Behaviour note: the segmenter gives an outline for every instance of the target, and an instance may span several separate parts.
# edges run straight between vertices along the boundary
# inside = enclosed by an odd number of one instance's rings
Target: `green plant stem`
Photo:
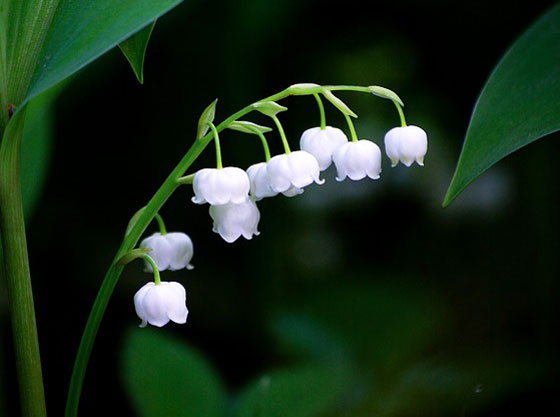
[[[326,118],[325,111],[320,95],[316,93],[313,94],[317,102],[320,114],[320,129],[325,131],[326,127]]]
[[[155,216],[156,221],[157,221],[160,232],[160,235],[165,235],[167,234],[167,230],[165,224],[165,223],[162,217],[158,212]]]
[[[138,216],[136,221],[125,237],[111,265],[104,278],[87,321],[77,353],[69,388],[66,407],[65,417],[77,417],[79,400],[87,366],[96,335],[111,295],[125,266],[118,263],[119,259],[134,248],[147,227],[173,192],[183,183],[188,183],[192,181],[191,176],[182,177],[192,164],[213,139],[215,134],[212,129],[208,134],[194,143]],[[254,104],[263,101],[278,101],[291,95],[290,87],[280,92],[246,106],[217,125],[215,131],[220,132],[225,129],[232,123],[254,110]],[[336,86],[328,86],[329,89],[370,92],[367,87],[348,86],[348,88],[340,88]],[[297,95],[314,94],[311,88],[309,93],[298,92]],[[284,145],[287,146],[284,133]]]
[[[24,109],[12,118],[3,138],[0,150],[0,211],[5,273],[9,300],[17,372],[20,396],[22,417],[46,417],[46,410],[38,339],[27,250],[20,178],[20,147],[25,115]]]
[[[286,154],[289,154],[291,152],[287,138],[283,128],[277,116],[273,115],[274,116],[269,116],[272,118],[276,125],[282,141],[284,148]]]
[[[258,135],[261,141],[263,148],[263,149],[265,156],[265,161],[268,162],[271,158],[271,156],[269,146],[265,136],[259,129],[255,128],[248,128],[251,130],[257,135]]]
[[[354,125],[349,115],[344,114],[346,120],[351,134],[351,139],[353,142],[357,142],[358,140]]]
[[[147,254],[142,257],[151,265],[153,272],[155,285],[159,285],[161,284],[161,280],[159,270],[155,261]]]
[[[397,101],[393,100],[392,101],[397,109],[397,111],[398,111],[401,123],[401,127],[406,127],[407,125],[403,111],[400,105]]]
[[[223,169],[221,150],[220,142],[218,132],[215,126],[212,122],[209,122],[208,125],[213,133],[215,146],[216,157],[216,161],[217,169]]]

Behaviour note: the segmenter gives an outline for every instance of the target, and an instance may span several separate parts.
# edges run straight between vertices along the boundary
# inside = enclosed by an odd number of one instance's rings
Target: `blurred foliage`
[[[128,332],[122,354],[122,378],[139,416],[148,417],[168,416],[217,417],[224,415],[225,395],[221,380],[215,371],[198,352],[183,343],[152,329],[145,331],[137,329]]]

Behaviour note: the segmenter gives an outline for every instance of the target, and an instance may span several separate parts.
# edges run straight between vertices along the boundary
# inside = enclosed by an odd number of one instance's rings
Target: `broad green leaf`
[[[110,49],[114,47],[181,2],[181,0],[72,0],[60,0],[47,34],[25,101],[35,96],[83,67]]]
[[[557,5],[537,21],[516,41],[497,66],[484,87],[475,106],[455,173],[442,205],[447,206],[475,179],[494,164],[512,152],[536,140],[560,129],[560,5]]]
[[[227,128],[238,131],[249,134],[258,134],[258,132],[262,133],[266,133],[272,131],[272,129],[268,127],[259,125],[253,122],[237,120],[231,123]]]
[[[30,215],[35,207],[46,180],[52,152],[54,112],[54,101],[63,88],[60,83],[29,102],[26,114],[21,149],[21,170],[22,196],[26,217]]]
[[[209,129],[209,123],[212,123],[215,117],[216,106],[218,99],[216,99],[204,110],[199,119],[197,131],[197,139],[204,137]]]
[[[131,37],[120,44],[119,47],[129,62],[140,84],[143,84],[143,68],[147,46],[156,22],[154,21],[143,29]]]
[[[241,394],[237,401],[234,417],[312,417],[324,415],[326,411],[332,411],[336,405],[338,401],[349,388],[349,376],[345,369],[336,366],[318,365],[313,364],[291,369],[276,371],[266,375],[251,384]]]
[[[223,385],[217,373],[202,355],[186,344],[169,336],[161,329],[135,329],[127,333],[122,353],[122,376],[125,389],[139,417],[224,417],[225,405],[226,396]]]
[[[288,110],[288,108],[277,103],[273,101],[262,101],[253,104],[253,108],[264,114],[268,116],[274,116],[280,112]]]
[[[323,89],[322,93],[325,97],[328,100],[339,110],[344,114],[356,118],[358,117],[342,100],[337,97],[329,90]]]

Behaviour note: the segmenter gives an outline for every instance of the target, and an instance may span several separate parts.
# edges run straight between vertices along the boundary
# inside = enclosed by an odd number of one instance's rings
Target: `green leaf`
[[[236,404],[235,417],[311,417],[324,415],[326,411],[332,411],[338,401],[348,388],[349,376],[345,369],[339,367],[314,364],[291,369],[271,372],[251,384],[241,394]]]
[[[139,417],[224,417],[226,396],[222,382],[216,372],[203,356],[188,345],[165,334],[164,329],[135,329],[127,333],[122,354],[122,376],[125,389]]]
[[[209,128],[209,123],[212,123],[215,117],[216,106],[218,99],[216,99],[204,110],[199,119],[197,131],[197,139],[203,138],[206,134]]]
[[[560,5],[557,5],[530,27],[513,45],[494,70],[481,93],[473,113],[456,170],[443,203],[444,207],[448,205],[475,179],[494,164],[509,154],[536,140],[560,129]]]
[[[405,107],[403,102],[397,94],[391,90],[380,86],[368,86],[369,90],[375,95],[379,97],[395,101],[400,104],[401,107]]]
[[[59,85],[50,89],[34,99],[29,104],[26,113],[21,149],[21,175],[23,204],[26,217],[31,214],[38,201],[46,180],[52,152],[54,113],[54,102],[63,88],[61,83]]]
[[[143,84],[143,68],[147,46],[156,22],[154,21],[143,29],[125,41],[119,44],[121,50],[129,62],[140,84]]]
[[[265,133],[272,131],[272,129],[268,127],[262,126],[252,122],[238,120],[231,123],[227,128],[238,131],[249,134],[259,134],[256,132]]]
[[[25,101],[35,96],[80,69],[130,36],[181,2],[181,0],[95,0],[81,0],[65,1],[58,1],[58,6],[48,30]]]
[[[280,112],[288,110],[288,108],[277,103],[273,101],[264,101],[258,102],[253,104],[253,108],[258,111],[268,116],[274,116]]]
[[[329,90],[324,89],[323,88],[322,93],[325,97],[328,100],[339,110],[344,114],[357,118],[358,117],[342,100],[337,97]]]

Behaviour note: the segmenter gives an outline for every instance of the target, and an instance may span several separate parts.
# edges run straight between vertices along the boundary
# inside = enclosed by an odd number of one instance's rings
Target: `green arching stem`
[[[312,94],[315,98],[317,102],[320,114],[320,128],[321,130],[325,130],[326,126],[326,121],[325,110],[321,99],[319,94],[317,93]]]
[[[163,205],[177,188],[184,183],[192,183],[192,175],[183,176],[197,158],[213,139],[215,133],[212,129],[208,134],[194,143],[156,192],[131,228],[121,244],[103,280],[99,291],[96,297],[82,336],[76,357],[70,383],[66,406],[65,417],[77,417],[80,396],[87,365],[99,326],[113,291],[124,268],[122,264],[118,263],[119,259],[133,249],[146,229]],[[263,101],[277,101],[292,95],[289,87],[280,92],[250,104],[230,116],[217,125],[215,131],[219,133],[233,122],[243,117],[254,110],[254,104]],[[367,87],[360,87],[350,86],[342,89],[351,91],[370,92]],[[301,89],[296,95],[303,95]],[[330,85],[329,89],[339,88]]]
[[[216,156],[217,169],[222,169],[223,167],[222,163],[221,148],[219,139],[218,132],[215,126],[212,122],[209,122],[208,124],[213,133],[215,146]]]
[[[166,227],[162,217],[158,212],[155,216],[155,218],[158,224],[160,231],[160,235],[166,235],[167,233]]]
[[[150,256],[146,254],[147,255],[143,255],[143,259],[147,261],[151,266],[153,271],[155,285],[159,285],[161,284],[161,280],[159,271],[157,265],[154,260]]]
[[[274,121],[276,125],[280,135],[284,148],[286,154],[288,154],[291,152],[285,133],[283,128],[277,116],[273,115],[274,116],[270,116]]]
[[[403,111],[400,105],[397,101],[393,100],[392,101],[397,109],[398,111],[401,123],[401,127],[406,127],[407,125]]]
[[[351,139],[353,142],[357,142],[358,140],[356,132],[352,121],[350,117],[351,116],[344,114],[346,115],[344,115],[348,125],[351,135]]]

